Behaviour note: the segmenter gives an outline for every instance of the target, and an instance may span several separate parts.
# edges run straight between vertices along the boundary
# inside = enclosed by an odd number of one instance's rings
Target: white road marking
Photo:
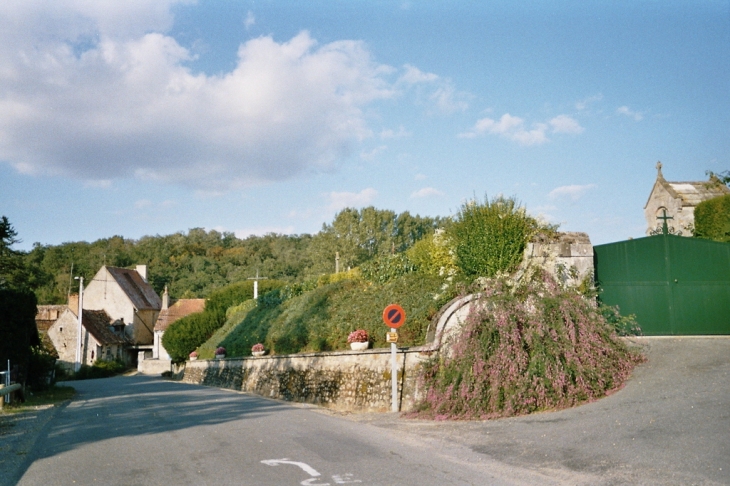
[[[311,481],[315,481],[318,479],[316,478],[310,478],[310,479],[302,481],[300,484],[303,486],[330,486],[330,484],[328,483],[314,483]]]
[[[340,475],[333,475],[332,477],[335,482],[335,483],[339,484],[360,483],[363,481],[356,479],[352,479],[353,474],[347,473],[346,474]]]
[[[299,467],[310,475],[315,477],[320,476],[320,473],[306,463],[292,461],[286,458],[281,459],[269,460],[262,460],[261,463],[271,466],[276,466],[280,464],[289,464],[294,465]]]

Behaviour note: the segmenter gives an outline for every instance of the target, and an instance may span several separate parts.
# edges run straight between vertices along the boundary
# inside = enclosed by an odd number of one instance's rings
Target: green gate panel
[[[685,335],[730,334],[730,244],[670,235],[661,235],[598,246],[594,247],[596,277],[600,300],[609,305],[617,305],[623,315],[634,314],[645,335]]]
[[[639,325],[644,335],[667,335],[667,325],[670,321],[670,316],[668,304],[670,299],[670,287],[664,282],[639,285],[628,283],[601,286],[601,291],[599,295],[600,300],[608,305],[618,306],[621,314],[626,315],[634,314]]]

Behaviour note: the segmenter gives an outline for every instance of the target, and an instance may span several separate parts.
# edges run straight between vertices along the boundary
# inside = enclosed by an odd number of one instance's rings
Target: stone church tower
[[[664,179],[662,172],[662,163],[657,162],[657,177],[645,207],[644,212],[647,224],[646,235],[662,234],[663,221],[666,221],[668,233],[684,236],[692,236],[694,228],[694,209],[700,202],[730,193],[730,189],[713,176],[707,181],[669,182]]]

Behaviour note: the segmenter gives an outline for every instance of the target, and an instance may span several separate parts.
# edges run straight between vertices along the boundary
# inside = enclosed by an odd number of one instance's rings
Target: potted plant
[[[357,350],[359,351],[367,349],[369,345],[369,336],[367,331],[363,329],[359,329],[352,332],[348,335],[348,342],[352,350]]]
[[[256,343],[252,348],[252,355],[255,356],[260,356],[264,355],[265,351],[265,349],[262,343]]]
[[[217,359],[221,359],[225,358],[226,351],[224,347],[220,346],[222,347],[218,347],[215,352],[215,358]]]
[[[195,351],[194,351],[189,354],[190,361],[192,361],[197,360],[198,356],[198,353]]]

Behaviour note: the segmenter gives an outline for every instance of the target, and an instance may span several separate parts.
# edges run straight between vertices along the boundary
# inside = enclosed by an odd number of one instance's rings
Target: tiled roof
[[[110,328],[110,317],[102,310],[90,310],[84,309],[82,323],[89,333],[102,345],[123,344],[127,342],[122,337],[114,333]]]
[[[157,319],[154,329],[156,331],[165,331],[170,324],[181,318],[194,313],[202,312],[205,307],[205,299],[180,299],[167,309],[162,309]]]
[[[127,269],[115,267],[106,267],[108,271],[123,290],[129,297],[136,309],[141,310],[150,310],[148,309],[159,310],[161,307],[161,300],[154,290],[139,274],[136,270]]]
[[[666,182],[676,194],[682,200],[683,206],[695,206],[704,201],[723,195],[730,194],[730,189],[722,183],[715,183],[713,180],[701,182],[696,181],[688,182]]]

